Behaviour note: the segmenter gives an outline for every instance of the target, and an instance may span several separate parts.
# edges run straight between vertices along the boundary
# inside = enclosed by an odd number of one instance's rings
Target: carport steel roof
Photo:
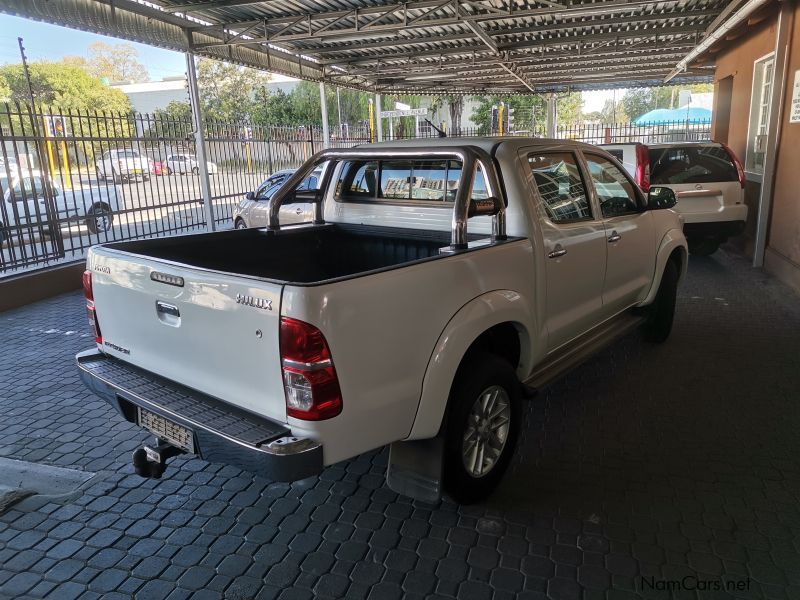
[[[380,93],[506,94],[656,85],[742,0],[413,0],[399,3],[393,0],[23,0],[0,0],[0,11],[244,65],[311,80]],[[712,71],[706,66],[692,65],[673,79],[673,83],[709,80]]]

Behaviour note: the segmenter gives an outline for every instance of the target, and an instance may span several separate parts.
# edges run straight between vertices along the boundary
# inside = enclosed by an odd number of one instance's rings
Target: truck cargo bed
[[[324,225],[289,227],[274,232],[263,229],[241,230],[110,244],[104,247],[190,266],[293,283],[309,284],[397,266],[405,263],[438,257],[440,248],[448,246],[450,242],[450,232],[431,232],[380,227],[326,224]]]

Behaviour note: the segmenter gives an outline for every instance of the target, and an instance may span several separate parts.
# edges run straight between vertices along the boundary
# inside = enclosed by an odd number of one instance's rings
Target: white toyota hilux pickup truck
[[[385,143],[317,153],[272,197],[268,227],[99,245],[90,250],[83,282],[90,322],[95,331],[97,346],[76,356],[83,381],[130,421],[155,434],[157,441],[134,452],[135,471],[144,476],[161,477],[168,457],[189,452],[213,462],[229,463],[274,480],[292,481],[318,474],[326,466],[390,444],[387,480],[393,490],[419,499],[438,500],[444,488],[457,502],[475,502],[492,492],[510,461],[521,422],[523,399],[635,326],[641,325],[648,340],[663,342],[671,330],[678,282],[686,269],[687,249],[672,190],[654,187],[646,197],[614,158],[597,147],[570,141],[515,138],[465,138]],[[313,222],[280,227],[281,205],[309,202],[315,205]],[[324,166],[318,190],[295,190],[318,167]]]

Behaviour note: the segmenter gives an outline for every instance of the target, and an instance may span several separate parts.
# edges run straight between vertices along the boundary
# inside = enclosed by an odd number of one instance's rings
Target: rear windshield
[[[725,149],[717,146],[679,146],[666,148],[649,150],[650,172],[650,184],[675,184],[704,183],[738,181],[738,175],[736,167]]]
[[[337,196],[341,199],[392,201],[399,202],[423,202],[452,203],[455,199],[461,175],[461,162],[452,160],[400,159],[387,159],[379,161],[349,161],[344,164],[337,185]],[[483,174],[479,169],[474,180],[472,197],[478,199],[488,196]]]

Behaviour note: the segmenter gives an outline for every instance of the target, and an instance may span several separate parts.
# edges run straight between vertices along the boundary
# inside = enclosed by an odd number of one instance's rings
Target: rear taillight
[[[292,318],[282,317],[280,323],[280,347],[287,413],[291,417],[313,421],[325,420],[336,416],[342,412],[342,400],[340,388],[328,345],[321,331],[312,325]]]
[[[647,147],[641,144],[635,144],[636,162],[635,180],[644,193],[648,193],[650,188],[650,177],[649,154]]]
[[[729,146],[721,142],[721,147],[725,150],[731,160],[734,164],[736,169],[739,182],[742,189],[745,189],[745,175],[743,167],[737,156]]]
[[[83,289],[86,300],[86,305],[88,320],[97,344],[102,344],[102,337],[94,303],[92,277],[92,272],[89,270],[84,271],[82,278]]]

